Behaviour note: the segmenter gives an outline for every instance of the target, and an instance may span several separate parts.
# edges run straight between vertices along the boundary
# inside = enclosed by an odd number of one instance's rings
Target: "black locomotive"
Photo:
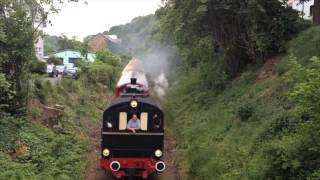
[[[118,178],[138,176],[139,177],[146,178],[155,173],[160,173],[164,171],[166,165],[162,159],[163,155],[164,139],[164,125],[163,112],[157,103],[149,96],[148,89],[148,84],[143,69],[142,63],[136,59],[132,59],[123,71],[117,86],[116,93],[110,104],[103,114],[101,153],[101,159],[100,164],[101,168],[112,173],[114,177]],[[128,123],[133,116],[136,116],[139,122],[140,126],[135,132],[128,130]]]

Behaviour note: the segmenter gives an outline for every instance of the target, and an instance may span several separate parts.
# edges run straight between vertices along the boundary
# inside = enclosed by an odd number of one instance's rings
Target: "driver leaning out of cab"
[[[133,114],[131,119],[129,120],[127,125],[127,129],[133,132],[134,133],[136,133],[136,131],[141,129],[141,122],[139,118],[138,120],[137,114]]]

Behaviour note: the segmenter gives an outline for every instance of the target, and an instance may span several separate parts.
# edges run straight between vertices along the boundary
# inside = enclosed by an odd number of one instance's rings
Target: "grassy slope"
[[[230,83],[226,89],[216,97],[208,96],[204,98],[193,87],[197,82],[195,72],[180,78],[169,92],[167,106],[167,112],[170,120],[169,124],[176,132],[180,150],[184,154],[181,163],[184,179],[260,179],[257,177],[263,177],[269,167],[264,158],[261,158],[257,152],[261,152],[267,143],[277,143],[277,136],[282,133],[282,129],[277,129],[277,124],[287,117],[291,115],[291,105],[287,98],[291,88],[286,82],[285,76],[256,82],[255,77],[256,72],[251,70],[245,73],[239,78]],[[320,28],[313,27],[302,33],[290,43],[290,48],[289,52],[295,56],[299,62],[304,63],[310,58],[315,55],[320,55]],[[237,113],[239,109],[243,109],[250,106],[249,110],[253,115],[247,120],[241,120]]]
[[[40,103],[32,103],[29,109],[29,117],[25,119],[18,119],[11,117],[0,120],[0,130],[2,137],[0,140],[0,179],[78,179],[83,177],[86,164],[85,158],[86,158],[88,146],[88,139],[86,130],[83,128],[85,121],[89,121],[93,123],[99,123],[101,112],[106,104],[109,97],[107,88],[103,86],[94,86],[86,85],[81,79],[76,81],[72,80],[64,80],[54,85],[48,82],[36,83],[38,87],[33,87],[33,92],[32,97],[40,100],[47,105],[59,104],[64,106],[65,110],[63,116],[57,119],[58,124],[52,129],[46,128],[42,122],[42,109]]]

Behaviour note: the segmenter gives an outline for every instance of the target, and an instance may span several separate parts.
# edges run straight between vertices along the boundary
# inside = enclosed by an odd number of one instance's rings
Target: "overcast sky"
[[[88,35],[92,35],[107,30],[111,27],[115,25],[124,24],[131,21],[135,17],[144,15],[153,14],[157,8],[158,9],[161,4],[161,0],[87,0],[88,4],[86,4],[82,1],[77,3],[65,3],[59,6],[61,10],[58,14],[49,15],[49,19],[52,23],[52,27],[49,23],[45,30],[46,33],[52,35],[59,35],[64,34],[69,37],[76,36],[80,39]]]

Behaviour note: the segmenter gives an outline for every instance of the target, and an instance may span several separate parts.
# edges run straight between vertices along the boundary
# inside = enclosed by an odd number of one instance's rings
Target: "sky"
[[[59,5],[60,12],[56,14],[50,14],[49,19],[52,25],[48,24],[44,31],[46,33],[52,35],[59,35],[64,34],[70,38],[74,36],[78,39],[82,39],[88,35],[92,35],[108,30],[113,26],[127,23],[131,21],[134,17],[152,14],[159,8],[161,4],[161,0],[86,0],[87,4],[80,0],[80,2],[76,3],[72,2]]]

